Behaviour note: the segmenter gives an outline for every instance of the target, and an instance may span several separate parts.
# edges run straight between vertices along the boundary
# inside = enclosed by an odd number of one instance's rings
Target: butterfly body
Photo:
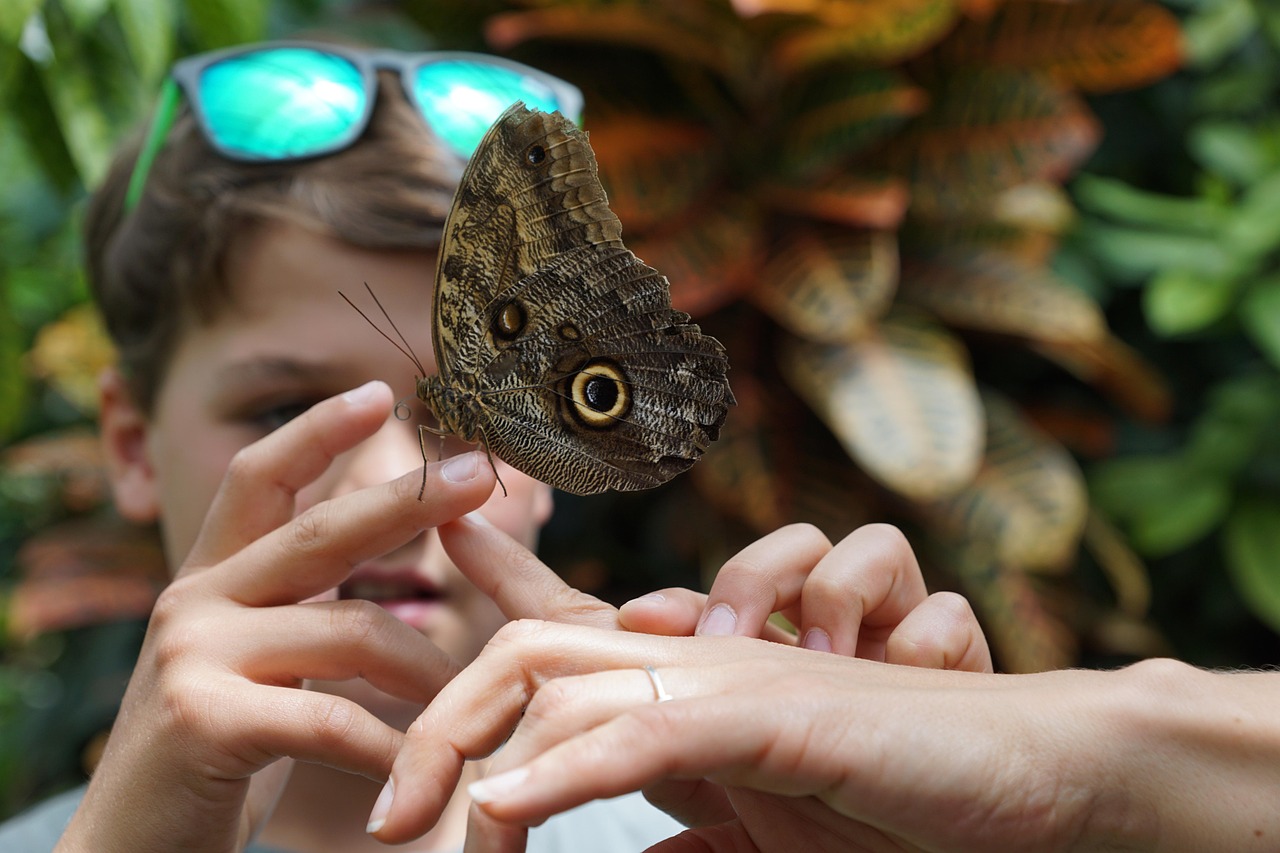
[[[490,452],[519,469],[558,488],[580,494],[654,487],[690,467],[717,436],[733,397],[726,378],[728,363],[722,346],[670,305],[668,281],[622,245],[620,223],[609,209],[585,135],[561,116],[531,111],[517,103],[495,123],[469,163],[445,226],[437,273],[433,319],[438,375],[419,380],[418,395],[436,416],[442,430],[485,445]]]

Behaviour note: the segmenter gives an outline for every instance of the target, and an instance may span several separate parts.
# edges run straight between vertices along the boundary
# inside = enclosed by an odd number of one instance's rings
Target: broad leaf
[[[1042,266],[1034,266],[995,252],[952,252],[905,264],[900,290],[905,300],[928,310],[950,324],[979,330],[1004,333],[1041,341],[1099,341],[1106,335],[1105,321],[1096,304],[1081,291],[1059,279]]]
[[[1076,644],[1071,632],[1060,620],[1048,611],[1033,587],[1028,576],[1016,568],[1000,565],[985,542],[961,542],[948,549],[966,596],[970,599],[990,638],[993,653],[1000,663],[999,669],[1008,672],[1034,672],[1054,670],[1069,666],[1076,656]]]
[[[24,30],[32,16],[38,13],[45,0],[5,0],[0,6],[0,42],[6,45],[18,45],[22,38]]]
[[[765,184],[756,190],[758,195],[778,211],[858,227],[887,230],[896,228],[902,221],[910,200],[904,182],[891,178],[875,178],[851,173],[840,173],[813,186],[777,182]]]
[[[780,364],[791,386],[808,402],[864,470],[896,492],[921,501],[951,495],[968,485],[977,471],[983,453],[983,412],[963,347],[944,330],[912,315],[889,316],[860,341],[842,345],[825,345],[792,339],[782,352]]]
[[[1089,477],[1090,490],[1097,504],[1127,529],[1136,548],[1142,553],[1153,556],[1167,555],[1182,549],[1204,538],[1222,523],[1230,507],[1232,491],[1230,484],[1216,472],[1202,470],[1189,464],[1179,455],[1135,456],[1112,460],[1095,466]]]
[[[696,316],[701,316],[734,301],[746,288],[764,261],[761,228],[757,211],[743,200],[730,198],[719,203],[693,208],[682,218],[670,221],[665,228],[651,231],[635,239],[627,237],[627,244],[635,254],[669,278],[674,307]]]
[[[695,201],[705,197],[712,183],[722,176],[723,157],[715,140],[706,128],[695,123],[646,117],[632,113],[593,123],[589,127],[590,141],[599,163],[601,178],[607,191],[610,205],[628,232],[640,232],[684,214]]]
[[[1250,287],[1239,308],[1240,321],[1249,337],[1275,367],[1280,370],[1280,275],[1273,275],[1256,282]]]
[[[1106,575],[1114,593],[1117,607],[1126,614],[1136,617],[1144,615],[1149,607],[1152,593],[1150,577],[1143,562],[1127,543],[1122,535],[1109,521],[1096,511],[1090,511],[1085,528],[1084,543]]]
[[[1162,336],[1171,337],[1197,332],[1217,322],[1227,315],[1234,303],[1238,285],[1232,278],[1202,276],[1189,271],[1174,268],[1164,270],[1154,277],[1142,292],[1145,317],[1151,329]]]
[[[113,0],[118,20],[130,53],[143,81],[153,83],[159,81],[167,71],[172,55],[176,30],[176,8],[172,0]]]
[[[811,8],[803,12],[812,22],[792,29],[777,41],[773,53],[774,60],[785,72],[794,73],[831,61],[858,61],[868,63],[886,63],[902,60],[919,53],[935,43],[951,29],[958,16],[956,0],[825,0],[809,4]]]
[[[886,312],[892,302],[898,279],[898,259],[896,241],[891,233],[858,231],[801,224],[791,230],[771,255],[752,294],[755,301],[789,331],[808,340],[830,343],[857,340]]]
[[[799,176],[820,174],[840,165],[896,130],[909,117],[923,112],[926,107],[925,93],[900,75],[885,70],[852,68],[840,73],[826,73],[805,78],[784,95],[785,110],[782,119],[780,168],[783,173]]]
[[[972,484],[952,497],[926,505],[927,512],[965,540],[986,542],[1000,564],[1035,570],[1060,571],[1069,567],[1077,551],[1087,514],[1088,503],[1083,477],[1068,452],[1028,424],[1010,403],[990,393],[983,395],[987,426],[985,459]]]
[[[208,48],[214,48],[261,40],[266,36],[268,4],[255,0],[183,0],[183,6],[188,20],[197,34],[200,44]]]
[[[912,212],[928,217],[956,216],[987,203],[988,195],[1034,180],[1062,180],[1093,150],[1099,131],[1097,123],[1080,100],[1034,75],[991,71],[954,74],[938,82],[932,91],[933,105],[927,113],[911,121],[878,159],[887,169],[908,179],[912,200]]]
[[[976,67],[1004,67],[1043,72],[1061,84],[1091,93],[1101,93],[1148,84],[1177,70],[1181,59],[1181,38],[1178,20],[1171,12],[1148,0],[1078,0],[1074,2],[1027,0],[1004,4],[989,20],[964,22],[939,50],[942,63]]]
[[[1229,571],[1248,608],[1275,631],[1280,634],[1280,501],[1268,496],[1244,499],[1236,506],[1226,524],[1223,541]]]
[[[1097,341],[1038,341],[1031,344],[1034,349],[1108,395],[1117,405],[1137,418],[1150,422],[1161,422],[1167,419],[1172,409],[1172,395],[1167,383],[1154,366],[1148,363],[1138,351],[1111,335]]]
[[[1082,209],[1111,218],[1126,225],[1138,225],[1153,229],[1200,235],[1216,235],[1230,220],[1230,207],[1212,199],[1179,197],[1146,191],[1117,180],[1093,175],[1081,175],[1070,185]]]

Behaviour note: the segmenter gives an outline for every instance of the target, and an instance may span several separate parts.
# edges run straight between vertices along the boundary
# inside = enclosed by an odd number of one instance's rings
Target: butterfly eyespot
[[[573,378],[570,390],[573,405],[570,407],[575,417],[586,426],[602,429],[615,426],[628,412],[632,403],[630,387],[625,375],[619,366],[610,362],[595,362],[581,369]]]
[[[534,145],[526,150],[525,157],[526,162],[532,166],[536,166],[542,163],[546,158],[546,150],[540,145]]]
[[[522,303],[515,301],[511,301],[502,306],[494,315],[491,326],[494,336],[506,340],[511,340],[518,336],[524,329],[528,319],[527,313]]]
[[[558,335],[562,340],[571,341],[578,341],[582,340],[582,333],[574,323],[570,322],[565,322],[557,330]]]

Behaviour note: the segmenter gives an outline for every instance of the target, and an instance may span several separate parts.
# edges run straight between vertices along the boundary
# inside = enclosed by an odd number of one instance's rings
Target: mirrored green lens
[[[227,155],[249,160],[272,160],[312,156],[342,147],[360,130],[369,105],[362,74],[353,63],[341,57],[304,48],[278,48],[229,58],[206,67],[199,80],[199,101],[211,140]]]
[[[530,107],[546,112],[565,111],[566,107],[553,89],[541,81],[506,67],[462,60],[448,60],[420,66],[413,75],[412,87],[415,98],[435,133],[464,158],[471,155],[492,123],[515,101],[520,100]],[[576,122],[580,116],[567,114],[568,119]]]

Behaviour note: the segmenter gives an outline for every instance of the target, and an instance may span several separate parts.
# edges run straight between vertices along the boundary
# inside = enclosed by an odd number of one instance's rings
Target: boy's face
[[[429,372],[435,371],[430,334],[433,256],[422,252],[375,252],[357,249],[285,223],[262,225],[238,244],[227,269],[233,300],[211,325],[189,327],[179,342],[144,433],[140,453],[148,470],[130,488],[146,490],[160,518],[169,564],[179,566],[193,544],[232,455],[315,402],[376,378],[388,382],[398,397],[413,401],[415,367],[342,299],[339,290],[363,306],[370,301],[362,283],[368,282]],[[470,661],[505,620],[494,604],[466,581],[445,555],[433,530],[403,547],[362,568],[335,595],[376,600],[460,661]],[[299,508],[401,475],[422,464],[417,428],[422,412],[415,403],[414,416],[404,421],[391,416],[375,436],[338,458],[328,473],[299,494]],[[480,511],[494,524],[532,548],[551,507],[550,489],[500,462],[496,464],[509,496],[497,492]],[[469,446],[450,440],[444,452]],[[382,319],[372,304],[370,316]],[[439,445],[428,441],[429,454]]]

